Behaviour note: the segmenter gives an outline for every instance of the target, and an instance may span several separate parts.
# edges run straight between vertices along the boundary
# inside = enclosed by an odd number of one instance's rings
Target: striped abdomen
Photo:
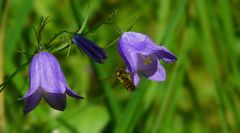
[[[115,72],[116,79],[121,83],[122,83],[127,90],[132,92],[136,90],[136,88],[132,79],[131,80],[131,76],[130,73],[125,70],[126,69],[121,68],[117,68]]]

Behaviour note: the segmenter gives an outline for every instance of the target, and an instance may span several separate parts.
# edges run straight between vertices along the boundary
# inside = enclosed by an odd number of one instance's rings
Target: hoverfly
[[[131,78],[131,74],[124,69],[122,68],[118,68],[115,70],[115,74],[116,80],[118,80],[122,85],[123,83],[123,85],[128,91],[133,92],[137,89],[136,88],[134,84],[134,82]]]

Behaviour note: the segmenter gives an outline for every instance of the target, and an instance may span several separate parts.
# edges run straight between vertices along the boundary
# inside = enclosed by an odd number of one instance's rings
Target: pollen
[[[150,57],[149,56],[145,58],[144,61],[144,65],[148,65],[152,63],[150,62],[152,62]]]

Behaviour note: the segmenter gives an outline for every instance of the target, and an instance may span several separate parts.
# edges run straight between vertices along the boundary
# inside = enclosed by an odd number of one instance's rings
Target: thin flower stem
[[[67,58],[69,56],[71,51],[71,47],[72,43],[69,43],[68,51],[67,54]]]
[[[1,85],[0,83],[0,94],[2,92],[7,85],[12,79],[15,75],[16,76],[17,73],[24,68],[30,63],[30,60],[29,60],[23,64],[12,73]]]
[[[83,34],[82,33],[86,25],[88,19],[89,13],[89,4],[87,8],[87,13],[84,20],[80,29],[77,33],[79,34]]]
[[[110,21],[117,12],[117,9],[114,9],[110,15],[110,16],[107,17],[104,21],[105,22],[102,22],[97,25],[93,28],[82,34],[88,34],[94,31],[99,28],[103,25],[107,24],[111,25],[115,25],[113,24],[111,24]]]
[[[22,51],[18,50],[17,53],[23,54],[27,55],[32,56],[35,54],[33,53],[29,53],[25,51]]]
[[[71,45],[71,42],[69,42],[65,44],[60,46],[59,47],[52,50],[49,50],[49,52],[53,53],[57,53],[67,48]]]
[[[54,35],[51,40],[50,40],[45,44],[47,45],[51,44],[56,38],[64,33],[71,33],[65,30],[62,31]]]
[[[37,50],[40,51],[45,50],[45,46],[41,41],[42,37],[42,33],[44,29],[48,23],[49,21],[49,17],[46,18],[42,17],[40,21],[40,23],[38,28],[37,30],[34,26],[33,28],[37,41]]]
[[[109,48],[110,47],[117,42],[120,38],[119,36],[118,38],[117,38],[111,43],[104,48]]]

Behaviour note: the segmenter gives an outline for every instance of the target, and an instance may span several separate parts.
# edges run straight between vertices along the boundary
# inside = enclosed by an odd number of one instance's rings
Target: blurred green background
[[[178,58],[177,62],[170,64],[163,63],[167,72],[167,79],[163,82],[146,81],[143,77],[136,93],[129,93],[122,85],[112,86],[115,81],[113,75],[116,68],[125,66],[117,52],[117,43],[106,49],[109,57],[105,64],[101,65],[91,62],[89,58],[78,50],[76,46],[71,46],[71,54],[67,58],[67,49],[55,55],[59,60],[70,87],[86,99],[79,101],[68,97],[66,110],[62,112],[53,110],[44,101],[35,109],[27,115],[23,115],[23,102],[17,99],[24,96],[29,87],[28,66],[19,72],[3,91],[0,96],[0,133],[29,133],[33,132],[50,133],[94,133],[103,132],[126,133],[130,132],[165,133],[203,133],[222,132],[226,133],[233,132],[240,133],[240,66],[239,62],[240,46],[240,0],[150,0],[146,1],[136,0],[92,0],[86,1],[79,0],[0,0],[0,7],[0,69],[0,79],[5,79],[30,57],[17,51],[33,52],[36,41],[32,27],[39,24],[41,16],[49,16],[51,21],[47,26],[43,34],[43,41],[47,41],[56,33],[62,30],[76,31],[79,27],[78,23],[83,22],[89,4],[90,9],[87,27],[91,29],[105,20],[115,9],[119,10],[110,21],[115,24],[123,31],[127,30],[131,24],[134,24],[132,30],[146,34],[158,44],[162,44],[174,53]],[[116,26],[104,25],[86,36],[102,47],[106,47],[119,36]]]

